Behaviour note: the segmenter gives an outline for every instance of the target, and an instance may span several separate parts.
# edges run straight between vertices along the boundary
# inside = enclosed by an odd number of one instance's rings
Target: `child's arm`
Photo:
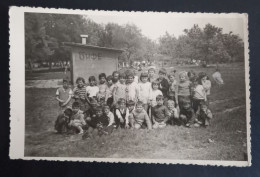
[[[112,92],[113,94],[112,93],[113,97],[113,102],[115,103],[113,103],[115,106],[116,102],[116,98],[115,100],[116,96],[117,85],[115,85]]]
[[[213,116],[212,112],[208,109],[206,113],[207,117],[210,119],[214,118],[213,117]]]
[[[65,101],[63,99],[62,101],[59,97],[59,89],[57,89],[56,94],[56,100],[62,103]]]
[[[79,116],[81,117],[79,118],[81,123],[83,124],[81,125],[86,125],[86,123],[84,119],[84,115],[83,114]]]
[[[165,107],[164,112],[165,118],[163,122],[165,123],[169,120],[170,116],[169,110],[166,108]]]
[[[111,126],[114,122],[114,114],[112,113],[110,114],[109,115],[109,122],[108,126]]]
[[[134,114],[132,112],[129,116],[129,122],[132,129],[134,126]]]
[[[125,115],[126,125],[125,123],[126,128],[129,128],[129,109],[127,107],[126,112],[126,117]]]
[[[135,89],[136,93],[135,98],[135,102],[137,102],[138,101],[138,97],[139,93],[138,85],[136,85]]]
[[[152,124],[150,119],[147,113],[145,113],[145,119],[148,129],[152,129]]]

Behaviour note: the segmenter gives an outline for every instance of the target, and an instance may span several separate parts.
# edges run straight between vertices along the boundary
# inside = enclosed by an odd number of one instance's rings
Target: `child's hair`
[[[118,103],[118,104],[125,103],[126,103],[126,100],[123,98],[119,98]]]
[[[198,76],[200,80],[204,77],[206,77],[207,80],[209,80],[209,79],[208,75],[204,72],[200,72],[198,75]]]
[[[79,76],[76,80],[77,85],[79,81],[82,81],[85,85],[85,81],[84,78],[80,77]]]
[[[107,76],[106,80],[109,81],[109,80],[113,80],[113,76],[112,75],[108,75],[110,76]]]
[[[65,115],[71,116],[72,114],[72,109],[70,108],[66,108],[64,112]]]
[[[80,107],[80,103],[76,101],[72,104],[72,108],[79,107]]]
[[[119,74],[119,72],[118,71],[114,71],[112,74],[113,77],[115,74]]]
[[[147,72],[143,72],[142,74],[141,72],[140,79],[141,80],[143,79],[141,78],[148,77],[148,73]]]
[[[69,80],[67,78],[63,78],[63,83],[69,83]]]
[[[136,103],[132,100],[129,100],[127,103],[128,108],[130,106],[134,106],[135,104]]]
[[[90,100],[90,104],[91,106],[95,106],[99,104],[98,103],[97,100],[93,98],[89,98]]]
[[[119,79],[122,78],[124,78],[125,80],[126,76],[124,72],[121,73],[119,73]]]
[[[169,74],[168,75],[169,80],[171,76],[174,76],[175,78],[175,73],[172,72]]]
[[[128,72],[126,75],[127,78],[131,77],[134,78],[134,73],[132,72]]]
[[[190,70],[187,74],[187,75],[189,78],[196,75],[196,73],[192,70]]]
[[[187,79],[188,75],[187,77],[187,72],[185,71],[183,71],[179,73],[179,78],[183,76]]]
[[[94,76],[90,76],[88,80],[89,80],[89,82],[93,81],[97,81],[96,80]]]
[[[138,106],[142,106],[143,108],[143,102],[142,101],[138,101],[136,104],[136,108]]]
[[[104,104],[103,106],[103,110],[109,109],[110,111],[110,107],[108,105]]]
[[[153,82],[152,80],[152,85],[151,85],[153,89],[154,84],[155,85],[158,85],[159,87],[159,81],[155,80]]]
[[[171,104],[175,105],[175,102],[172,100],[168,100],[167,103],[167,105]]]
[[[96,112],[101,111],[102,112],[103,111],[102,106],[98,106],[97,105]]]
[[[163,74],[166,75],[167,73],[167,72],[165,68],[162,68],[159,70],[159,74]]]
[[[99,73],[99,81],[103,76],[106,80],[106,74],[105,73],[101,73],[100,75]]]
[[[155,73],[155,69],[154,68],[150,68],[149,67],[148,72],[150,71],[154,71]]]
[[[156,97],[156,101],[161,100],[165,99],[164,98],[163,95],[159,95],[157,96]]]

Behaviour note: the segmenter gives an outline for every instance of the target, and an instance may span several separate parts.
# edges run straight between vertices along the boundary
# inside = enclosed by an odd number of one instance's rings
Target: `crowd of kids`
[[[192,71],[188,72],[182,71],[177,74],[175,70],[167,73],[166,69],[161,68],[157,74],[155,68],[151,68],[146,72],[141,73],[139,78],[137,72],[133,72],[129,70],[122,72],[115,71],[107,77],[105,73],[100,73],[98,77],[98,83],[94,76],[89,76],[87,85],[82,77],[77,77],[76,84],[77,84],[73,90],[69,87],[69,81],[64,78],[62,87],[57,89],[56,96],[60,109],[60,114],[55,123],[55,129],[60,133],[71,131],[75,133],[83,134],[83,138],[91,137],[96,134],[100,135],[112,133],[114,129],[138,129],[145,128],[150,129],[165,128],[167,124],[172,125],[191,127],[209,126],[212,115],[209,106],[211,83],[206,73],[202,72],[197,74]]]

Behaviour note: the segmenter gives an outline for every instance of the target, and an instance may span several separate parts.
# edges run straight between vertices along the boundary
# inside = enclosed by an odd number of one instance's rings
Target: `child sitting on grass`
[[[127,75],[126,93],[126,102],[133,101],[136,103],[138,98],[138,85],[135,81],[134,83],[134,74],[131,72],[130,71]]]
[[[109,123],[107,127],[111,127],[112,131],[115,123],[115,121],[114,114],[110,111],[110,107],[107,105],[103,105],[103,109],[104,113],[108,118],[109,119]]]
[[[120,73],[119,76],[119,82],[115,84],[113,91],[113,97],[114,105],[115,107],[117,103],[121,98],[125,100],[126,98],[126,91],[125,78],[125,76],[126,78],[125,73]]]
[[[172,100],[168,100],[167,102],[167,106],[169,113],[169,121],[171,125],[179,125],[180,127],[181,123],[179,119],[179,112],[178,108],[175,107],[175,102]]]
[[[105,104],[106,103],[106,99],[108,87],[106,81],[106,75],[105,73],[101,73],[100,75],[99,73],[99,86],[98,84],[99,92],[97,94],[98,101],[100,104],[101,105]]]
[[[108,116],[106,116],[103,112],[102,106],[98,106],[96,109],[96,113],[95,117],[89,117],[87,120],[89,127],[87,131],[82,138],[84,139],[89,137],[91,138],[94,134],[94,136],[98,134],[99,135],[108,134],[107,128],[109,124],[109,120]]]
[[[72,113],[71,119],[69,125],[69,127],[73,128],[77,129],[76,130],[79,134],[83,134],[83,127],[86,126],[86,123],[84,119],[84,115],[82,111],[80,109],[80,103],[76,102],[75,101],[72,105],[72,109],[73,115]]]
[[[68,125],[70,121],[72,114],[72,109],[70,108],[66,108],[64,112],[58,116],[56,121],[55,122],[55,129],[57,132],[58,133],[65,133],[67,132],[69,128]]]
[[[69,106],[70,106],[71,100],[73,93],[71,89],[70,87],[69,89],[69,81],[67,79],[63,79],[63,86],[57,89],[56,94],[56,99],[59,103],[61,113],[62,112]]]
[[[210,122],[210,121],[213,117],[212,113],[211,112],[208,108],[207,104],[205,102],[201,102],[200,108],[197,112],[196,114],[196,118],[195,122],[197,122],[193,125],[196,127],[204,126],[205,127],[209,126]]]
[[[152,91],[151,84],[152,83],[148,82],[148,73],[144,72],[142,72],[140,78],[141,82],[138,83],[139,92],[138,99],[139,101],[143,102],[143,106],[145,111],[147,112],[148,110],[148,105],[150,97],[151,89]]]
[[[158,80],[160,83],[159,88],[162,92],[165,99],[167,99],[167,95],[169,88],[169,84],[166,78],[165,78],[167,74],[167,72],[165,68],[161,68],[159,71],[159,76]]]
[[[164,101],[164,97],[162,95],[158,95],[156,98],[157,104],[156,106],[152,108],[152,112],[153,128],[155,129],[160,128],[164,128],[166,125],[166,123],[169,119],[169,112],[166,106],[163,105]]]
[[[184,101],[183,104],[181,111],[180,109],[180,114],[179,116],[181,123],[187,127],[192,127],[194,123],[195,119],[195,114],[190,102],[191,101]]]
[[[76,82],[77,86],[73,89],[73,97],[77,103],[78,102],[80,105],[80,111],[81,109],[84,113],[85,112],[87,108],[88,110],[88,103],[86,101],[86,89],[85,82],[84,78],[80,77],[79,76],[76,80]]]
[[[92,98],[97,99],[97,95],[99,91],[99,87],[97,86],[96,85],[96,78],[94,76],[90,76],[89,79],[89,86],[86,87],[86,90],[88,98]]]
[[[114,85],[112,80],[113,80],[112,74],[111,76],[110,74],[107,78],[107,88],[108,86],[106,98],[107,102],[106,100],[107,105],[111,108],[111,107],[113,103],[113,93]]]
[[[131,128],[140,129],[145,122],[146,124],[148,129],[152,129],[152,127],[150,119],[147,113],[143,108],[143,103],[140,101],[138,101],[136,105],[136,109],[133,110],[130,115],[129,118]]]
[[[116,128],[120,127],[121,128],[129,128],[129,111],[127,107],[126,108],[126,103],[125,99],[121,98],[118,101],[118,108],[116,108],[115,113],[115,118]]]

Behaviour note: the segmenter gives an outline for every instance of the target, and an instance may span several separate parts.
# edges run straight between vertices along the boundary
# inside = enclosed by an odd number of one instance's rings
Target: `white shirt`
[[[108,126],[112,125],[115,121],[114,120],[114,114],[111,112],[109,112],[107,116],[109,117],[109,122]]]
[[[136,99],[138,95],[137,96],[138,92],[138,84],[134,82],[130,83],[132,84],[127,84],[126,87],[126,93],[128,102],[130,100],[131,100],[135,101],[135,97]]]
[[[140,82],[138,83],[139,91],[139,97],[138,95],[139,100],[143,102],[145,104],[147,104],[150,97],[151,90],[152,90],[151,84],[150,82],[142,83],[144,82]]]
[[[201,100],[206,99],[206,93],[204,87],[201,85],[197,85],[194,89],[194,93],[193,98]]]
[[[125,108],[126,109],[126,116],[125,116],[125,120],[127,125],[129,123],[129,109],[128,108]],[[124,112],[124,109],[116,109],[116,114],[118,118],[122,119],[122,117],[120,111],[122,112]],[[120,110],[120,111],[119,111]]]
[[[89,94],[89,97],[93,97],[96,96],[99,91],[99,87],[97,86],[87,86],[86,89],[86,93]]]
[[[150,98],[151,104],[152,108],[153,107],[157,105],[156,98],[158,95],[163,95],[161,91],[162,90],[156,89],[158,90],[151,90]]]

